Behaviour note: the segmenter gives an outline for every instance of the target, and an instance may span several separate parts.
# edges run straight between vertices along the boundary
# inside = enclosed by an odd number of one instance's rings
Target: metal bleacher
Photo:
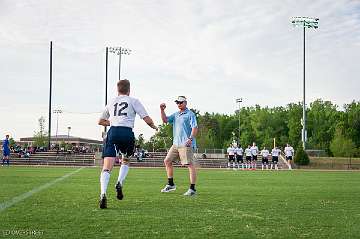
[[[49,151],[47,152],[38,152],[32,155],[28,158],[15,158],[14,156],[10,159],[11,164],[18,165],[31,165],[76,166],[93,166],[102,165],[102,160],[99,154],[96,157],[94,153],[77,153],[63,152]],[[196,161],[196,166],[202,168],[227,168],[228,159],[227,159],[225,154],[208,154],[206,155],[202,154],[195,154]],[[141,160],[137,160],[134,156],[131,160],[131,167],[164,167],[163,159],[165,159],[167,152],[150,152],[147,156]],[[287,167],[283,160],[279,160],[279,169]],[[258,161],[257,159],[257,169],[261,168],[261,161],[260,156]],[[179,162],[174,164],[175,167],[183,167]],[[114,165],[117,166],[118,164]]]
[[[49,151],[47,152],[37,152],[31,155],[27,158],[21,157],[23,158],[17,158],[11,157],[11,164],[20,165],[50,165],[73,166],[95,166],[95,160],[94,153],[75,153],[65,152]]]

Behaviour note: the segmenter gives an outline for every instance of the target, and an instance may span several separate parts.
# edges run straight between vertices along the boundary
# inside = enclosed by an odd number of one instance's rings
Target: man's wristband
[[[190,136],[188,139],[191,139],[189,140],[193,141],[193,137]]]

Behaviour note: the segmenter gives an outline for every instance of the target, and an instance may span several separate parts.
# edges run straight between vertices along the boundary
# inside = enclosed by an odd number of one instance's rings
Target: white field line
[[[82,167],[72,172],[62,176],[50,182],[33,189],[32,190],[18,196],[17,196],[6,202],[0,203],[0,212],[1,212],[12,206],[17,203],[22,201],[36,193],[48,188],[53,185],[69,177],[83,169],[85,167]]]

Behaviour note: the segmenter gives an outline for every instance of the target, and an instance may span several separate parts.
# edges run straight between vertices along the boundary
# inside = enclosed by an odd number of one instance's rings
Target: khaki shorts
[[[172,161],[172,162],[176,161],[180,159],[181,164],[183,165],[187,165],[193,163],[194,159],[194,155],[192,147],[180,147],[173,145],[172,146],[169,150],[165,159],[167,161]]]

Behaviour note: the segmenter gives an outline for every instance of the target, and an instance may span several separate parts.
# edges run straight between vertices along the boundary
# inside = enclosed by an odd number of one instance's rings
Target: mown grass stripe
[[[12,206],[17,203],[22,201],[29,197],[30,197],[34,194],[46,189],[63,180],[69,177],[83,169],[83,167],[60,177],[50,182],[33,189],[25,193],[15,197],[8,201],[0,204],[0,212],[1,212]]]

